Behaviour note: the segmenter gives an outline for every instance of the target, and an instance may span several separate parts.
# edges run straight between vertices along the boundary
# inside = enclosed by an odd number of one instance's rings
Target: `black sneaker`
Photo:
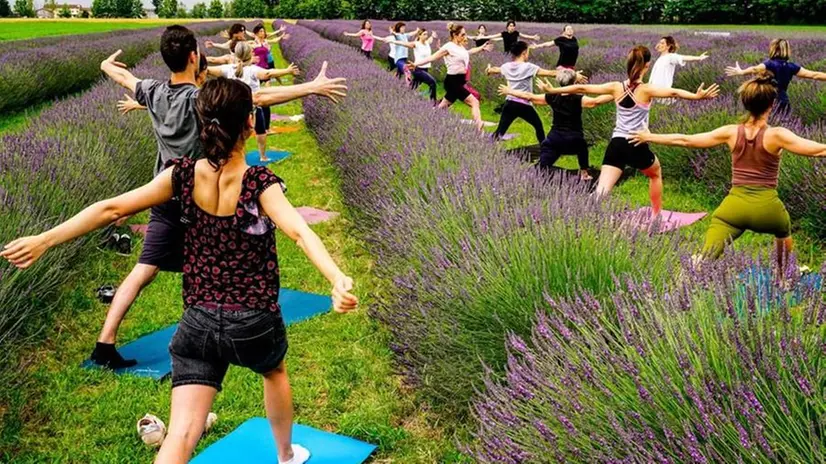
[[[120,238],[119,234],[111,232],[113,230],[108,230],[104,232],[104,237],[98,246],[98,249],[102,251],[106,251],[115,249]]]
[[[124,359],[116,349],[114,344],[109,344],[97,342],[95,347],[90,357],[91,360],[98,366],[113,370],[131,367],[137,365],[137,361],[133,359]]]
[[[116,288],[111,285],[105,285],[100,287],[96,291],[96,295],[99,300],[104,304],[111,304],[116,291]]]
[[[124,234],[117,236],[116,233],[117,239],[114,248],[117,254],[124,256],[129,256],[132,252],[132,243],[131,238],[128,234]]]

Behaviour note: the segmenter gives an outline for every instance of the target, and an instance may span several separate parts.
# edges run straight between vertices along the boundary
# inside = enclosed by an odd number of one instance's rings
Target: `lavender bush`
[[[120,60],[131,66],[157,49],[162,28],[144,30],[120,31],[101,34],[74,35],[69,39],[33,39],[29,41],[15,41],[0,56],[0,113],[6,113],[26,108],[43,101],[47,101],[85,89],[100,78],[100,62],[118,49],[124,50]],[[227,22],[206,22],[187,25],[198,34],[211,34],[229,26]]]
[[[739,276],[744,267],[756,265],[750,258],[731,257],[698,271],[686,265],[681,283],[666,289],[629,279],[609,302],[601,302],[586,291],[571,298],[547,298],[545,308],[538,310],[530,338],[509,334],[506,381],[488,379],[473,408],[478,424],[475,443],[466,449],[480,463],[636,462],[686,463],[727,462],[821,462],[826,456],[823,416],[826,411],[823,322],[826,315],[824,299],[806,282],[793,277],[787,285],[798,289],[793,304],[778,287],[765,288]]]

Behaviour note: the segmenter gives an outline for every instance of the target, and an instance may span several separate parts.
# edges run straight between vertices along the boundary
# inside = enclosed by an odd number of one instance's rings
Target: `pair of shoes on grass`
[[[166,436],[166,427],[163,421],[159,418],[151,414],[147,414],[137,422],[137,432],[143,443],[152,448],[157,448],[161,446]],[[204,427],[204,434],[209,431],[218,419],[217,415],[213,412],[209,412]]]
[[[105,237],[98,247],[100,250],[111,250],[122,256],[129,256],[132,252],[132,243],[131,236],[127,234],[119,234],[110,231]]]

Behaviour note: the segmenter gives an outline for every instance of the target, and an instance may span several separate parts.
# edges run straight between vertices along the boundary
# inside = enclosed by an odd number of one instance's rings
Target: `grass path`
[[[403,391],[393,372],[386,334],[365,313],[382,283],[371,277],[372,262],[363,245],[352,231],[341,199],[336,172],[301,122],[302,131],[269,137],[269,147],[292,151],[293,156],[272,167],[289,185],[288,198],[295,204],[342,212],[342,216],[331,222],[313,226],[344,270],[354,277],[363,306],[359,313],[343,316],[331,313],[287,328],[290,345],[288,359],[298,422],[376,443],[380,448],[373,462],[415,463],[454,462],[454,442],[437,427],[438,419],[415,405],[412,396]],[[93,299],[93,289],[104,283],[118,283],[135,262],[137,250],[130,259],[99,251],[91,257],[86,277],[68,289],[57,321],[43,346],[27,360],[28,384],[18,390],[17,405],[24,413],[6,415],[1,435],[8,445],[16,438],[13,450],[0,448],[0,462],[30,463],[41,462],[126,463],[151,461],[154,452],[142,446],[135,432],[135,421],[146,412],[168,419],[170,383],[81,369],[78,365],[89,353],[107,308]],[[128,316],[119,335],[123,343],[178,321],[181,313],[180,276],[164,273],[142,294]],[[201,442],[199,450],[225,435],[249,417],[263,415],[261,379],[240,368],[231,368],[213,409],[220,417],[215,427]],[[278,233],[282,283],[285,287],[321,293],[329,292],[328,284],[293,243]],[[280,114],[300,114],[300,102],[273,108]],[[247,147],[254,150],[254,139]],[[129,117],[147,117],[143,113]]]
[[[180,19],[85,19],[73,18],[71,19],[55,19],[51,20],[37,19],[0,19],[0,41],[19,40],[41,37],[106,32],[117,30],[157,27],[169,24],[177,24],[191,22],[194,20]]]

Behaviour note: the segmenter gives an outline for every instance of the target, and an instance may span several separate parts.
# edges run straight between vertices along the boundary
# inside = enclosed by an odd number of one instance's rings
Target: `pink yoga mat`
[[[311,207],[302,206],[302,207],[295,208],[309,225],[320,223],[334,218],[340,214],[336,212],[330,212]]]
[[[148,226],[149,225],[143,224],[134,224],[129,226],[132,232],[138,234],[138,233],[145,236],[147,232]]]
[[[658,230],[659,233],[669,232],[693,224],[707,216],[707,212],[689,213],[662,210],[659,218],[651,218],[651,207],[644,207],[642,208],[628,212],[623,219],[629,226],[637,228],[649,227],[653,226],[655,221],[659,221]]]

